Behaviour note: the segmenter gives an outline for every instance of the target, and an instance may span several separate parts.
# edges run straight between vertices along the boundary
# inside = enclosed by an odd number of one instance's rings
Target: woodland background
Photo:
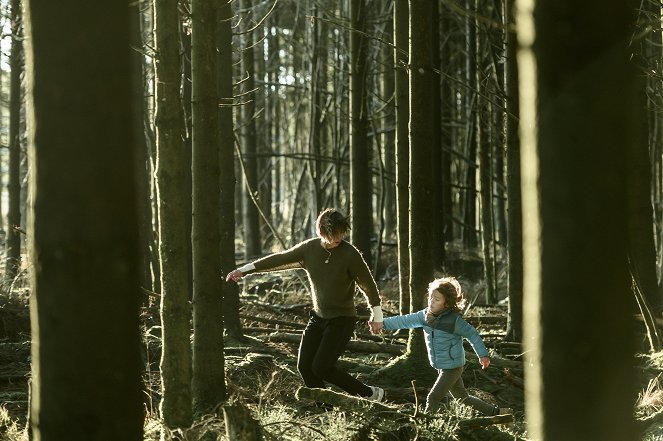
[[[529,439],[600,440],[660,439],[659,326],[661,303],[663,153],[661,122],[661,3],[629,1],[427,0],[263,1],[158,0],[127,3],[3,1],[2,143],[3,313],[5,365],[30,374],[7,373],[8,390],[18,380],[20,399],[5,401],[2,429],[10,439],[237,439],[234,421],[245,422],[243,437],[318,439]],[[222,276],[245,261],[289,246],[313,234],[316,213],[330,205],[348,213],[352,220],[351,241],[361,250],[378,279],[390,314],[424,308],[426,284],[437,274],[459,275],[476,307],[467,312],[494,349],[495,369],[477,387],[500,389],[512,368],[524,381],[524,390],[504,402],[516,406],[515,425],[471,430],[462,421],[479,421],[460,406],[433,420],[419,416],[403,389],[411,378],[426,386],[430,375],[420,332],[394,337],[395,353],[384,340],[374,356],[342,359],[387,388],[392,407],[383,410],[359,402],[321,416],[292,400],[299,383],[292,368],[293,342],[257,339],[250,329],[260,322],[297,329],[297,307],[306,309],[307,293],[302,273],[250,279],[242,291]],[[507,320],[492,339],[487,318],[500,315]],[[30,330],[10,325],[25,319],[29,307]],[[358,326],[357,344],[371,341]],[[468,368],[468,380],[482,375]]]

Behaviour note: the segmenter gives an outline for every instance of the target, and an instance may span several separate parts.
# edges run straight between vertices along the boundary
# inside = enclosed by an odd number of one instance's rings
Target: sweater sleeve
[[[406,329],[422,327],[425,323],[425,310],[417,312],[404,315],[393,316],[385,318],[383,322],[384,329],[387,330]]]
[[[351,275],[364,295],[368,303],[371,308],[381,305],[381,300],[378,288],[368,266],[360,252],[354,247],[354,257],[350,266]]]
[[[456,320],[455,326],[454,333],[460,335],[465,338],[469,341],[478,357],[485,357],[490,355],[484,343],[477,330],[460,316],[458,316]]]
[[[303,268],[303,264],[305,249],[305,247],[308,241],[304,241],[287,250],[265,256],[253,262],[254,269],[248,272],[248,274],[280,271],[290,269]]]

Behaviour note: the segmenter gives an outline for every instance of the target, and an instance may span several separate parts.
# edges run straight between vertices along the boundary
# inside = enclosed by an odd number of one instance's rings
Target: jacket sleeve
[[[425,323],[425,319],[424,310],[418,312],[409,314],[403,315],[394,316],[385,318],[383,324],[385,330],[407,329],[423,327]]]
[[[460,316],[458,316],[456,320],[455,328],[453,333],[460,335],[468,340],[472,346],[475,352],[478,357],[486,357],[490,355],[484,343],[477,330]]]

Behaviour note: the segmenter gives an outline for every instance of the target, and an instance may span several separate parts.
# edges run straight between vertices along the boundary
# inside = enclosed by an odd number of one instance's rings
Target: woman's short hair
[[[327,208],[320,212],[316,220],[316,232],[318,236],[334,237],[340,234],[345,234],[350,228],[350,224],[349,217],[346,217],[334,208]]]

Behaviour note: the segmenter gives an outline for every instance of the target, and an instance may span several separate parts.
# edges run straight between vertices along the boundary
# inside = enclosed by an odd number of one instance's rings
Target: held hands
[[[232,271],[226,276],[226,282],[230,282],[231,281],[236,282],[242,278],[244,274],[240,271],[236,269]]]
[[[482,369],[485,369],[489,367],[491,363],[491,361],[490,357],[481,357],[479,358],[479,362],[481,365]]]
[[[383,327],[383,323],[382,321],[378,322],[372,321],[372,318],[368,323],[371,334],[378,334],[382,331]]]

